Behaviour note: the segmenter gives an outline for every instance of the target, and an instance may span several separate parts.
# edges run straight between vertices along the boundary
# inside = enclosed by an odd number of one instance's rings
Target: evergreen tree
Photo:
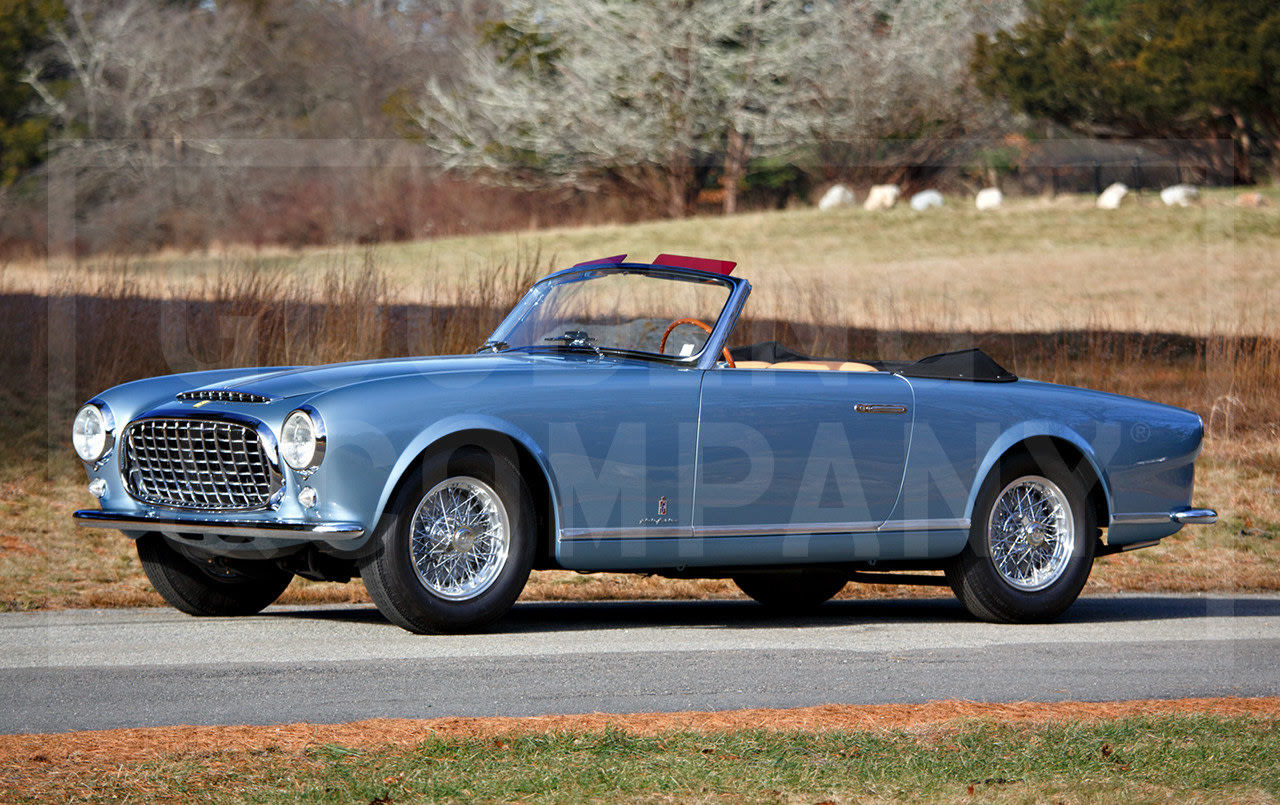
[[[1184,138],[1232,138],[1236,143],[1238,179],[1252,181],[1249,158],[1255,146],[1267,153],[1280,177],[1280,5],[1232,0],[1109,0],[1104,6],[1082,0],[1041,0],[1013,31],[978,37],[972,64],[980,89],[1033,116],[1046,118],[1092,136]]]
[[[51,123],[49,119],[33,111],[35,92],[24,80],[28,71],[28,61],[48,44],[50,29],[65,15],[61,0],[0,0],[0,187],[12,184],[27,170],[42,160]]]

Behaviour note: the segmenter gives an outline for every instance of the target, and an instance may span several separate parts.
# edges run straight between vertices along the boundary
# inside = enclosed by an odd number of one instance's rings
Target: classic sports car
[[[623,255],[576,265],[537,282],[475,355],[356,362],[326,366],[207,371],[128,382],[89,401],[74,418],[73,442],[102,508],[75,512],[81,525],[117,528],[134,540],[147,577],[170,604],[191,615],[249,615],[272,603],[296,576],[344,582],[358,574],[387,620],[416,632],[460,632],[483,628],[511,608],[533,567],[730,578],[754,600],[791,611],[819,605],[850,581],[948,583],[973,616],[995,622],[1047,621],[1074,603],[1097,556],[1156,544],[1188,523],[1213,523],[1215,512],[1190,506],[1203,423],[1192,412],[1110,394],[1018,379],[977,349],[909,362],[820,360],[771,343],[729,347],[750,287],[726,261],[663,255],[650,264],[628,263]]]

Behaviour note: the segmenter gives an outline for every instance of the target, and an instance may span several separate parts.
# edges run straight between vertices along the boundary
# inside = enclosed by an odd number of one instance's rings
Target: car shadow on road
[[[937,598],[836,600],[805,614],[781,614],[749,601],[724,600],[678,601],[660,600],[569,602],[520,602],[487,632],[497,634],[581,631],[604,628],[731,628],[735,629],[814,628],[856,625],[882,627],[905,624],[976,623],[955,598]],[[1280,597],[1209,595],[1143,595],[1085,596],[1054,623],[1067,624],[1202,619],[1226,617],[1280,617]],[[388,623],[372,606],[338,606],[267,609],[265,616],[343,622]]]

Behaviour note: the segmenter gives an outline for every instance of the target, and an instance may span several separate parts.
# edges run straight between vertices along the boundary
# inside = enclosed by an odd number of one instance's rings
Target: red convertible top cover
[[[666,254],[661,254],[653,261],[653,265],[661,265],[698,270],[728,276],[736,265],[736,261],[730,261],[714,259]]]
[[[653,261],[653,265],[691,269],[728,276],[736,266],[736,262],[716,259],[666,254],[661,254]],[[574,268],[600,265],[610,265],[623,263],[627,255],[623,254],[609,257],[593,259],[574,264]]]

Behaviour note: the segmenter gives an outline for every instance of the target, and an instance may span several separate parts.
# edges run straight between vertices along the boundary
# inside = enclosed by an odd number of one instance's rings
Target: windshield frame
[[[658,279],[721,285],[729,289],[729,293],[701,350],[689,356],[662,355],[654,353],[613,348],[589,349],[606,355],[652,361],[683,367],[709,369],[714,368],[752,288],[746,279],[697,270],[636,263],[615,263],[577,266],[550,274],[534,284],[486,340],[486,344],[502,344],[507,341],[506,336],[514,330],[552,287],[613,274],[639,274]],[[543,347],[522,346],[502,348],[494,351],[541,351]],[[579,347],[545,347],[553,351]]]

